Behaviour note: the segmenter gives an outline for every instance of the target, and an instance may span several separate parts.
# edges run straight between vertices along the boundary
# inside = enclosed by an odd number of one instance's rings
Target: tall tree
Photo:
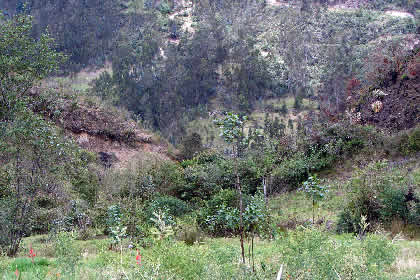
[[[32,18],[24,15],[18,15],[1,23],[0,24],[0,161],[2,165],[0,172],[8,180],[0,180],[0,218],[2,226],[0,230],[0,246],[8,246],[7,252],[10,256],[16,254],[21,240],[30,230],[37,199],[41,193],[48,195],[53,193],[61,180],[61,176],[66,173],[59,161],[66,162],[70,146],[58,136],[53,127],[41,117],[34,114],[30,109],[31,97],[29,93],[31,88],[40,80],[56,69],[63,56],[53,50],[53,42],[48,34],[43,34],[38,41],[31,36],[32,26]]]

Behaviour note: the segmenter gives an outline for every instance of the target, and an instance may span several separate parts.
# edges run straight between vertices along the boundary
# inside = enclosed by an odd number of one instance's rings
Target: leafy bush
[[[318,202],[322,200],[328,192],[328,186],[324,186],[320,185],[320,181],[315,173],[314,175],[310,176],[309,177],[307,181],[303,182],[301,189],[312,201],[313,219],[312,218],[313,225],[315,222],[315,209],[318,205]]]
[[[302,155],[294,157],[283,162],[279,165],[273,170],[273,182],[275,190],[279,192],[285,190],[297,188],[300,184],[302,182],[307,178],[308,174],[308,163]]]
[[[168,14],[172,12],[172,9],[169,3],[167,2],[169,1],[162,1],[158,8],[160,12],[164,14]]]
[[[417,127],[407,133],[405,133],[400,141],[400,151],[405,155],[406,155],[420,151],[420,127]]]
[[[153,178],[153,182],[156,187],[156,190],[162,193],[171,194],[176,194],[180,188],[181,190],[185,185],[184,174],[182,167],[178,164],[171,162],[165,162],[156,166],[151,170],[150,174]]]
[[[219,164],[211,163],[199,165],[192,165],[186,168],[185,168],[184,172],[186,183],[183,187],[177,190],[177,196],[185,200],[190,200],[194,198],[208,199],[218,191],[221,189],[221,186],[226,175],[226,171]]]
[[[201,208],[198,212],[198,223],[203,229],[215,236],[227,236],[239,233],[240,220],[238,204],[238,196],[237,192],[231,189],[226,189],[221,191],[210,200],[206,202],[206,207]],[[268,223],[269,216],[262,195],[257,193],[255,196],[244,196],[244,209],[243,216],[244,230],[246,233],[261,234],[269,228]]]
[[[200,242],[204,240],[204,235],[200,228],[199,227],[195,219],[191,219],[191,217],[187,217],[190,219],[183,219],[182,221],[178,221],[177,223],[176,232],[176,236],[177,240],[179,240],[183,241],[188,245],[192,245]]]
[[[395,219],[403,220],[405,224],[416,223],[419,217],[418,210],[420,202],[414,190],[415,183],[410,176],[402,176],[399,169],[392,169],[385,160],[371,164],[363,170],[358,170],[355,175],[351,180],[348,187],[351,193],[350,200],[343,210],[339,215],[339,219],[337,227],[338,232],[358,232],[360,229],[360,217],[364,214],[367,218],[367,222],[371,225],[370,229],[374,228],[375,224],[381,223],[386,226],[390,226],[391,222]]]
[[[159,196],[145,204],[144,211],[145,219],[149,221],[150,219],[154,217],[153,213],[157,213],[162,210],[166,215],[167,219],[169,219],[172,221],[165,221],[174,224],[174,217],[181,217],[191,211],[191,209],[187,203],[177,198],[170,196]]]
[[[55,245],[56,259],[57,265],[61,271],[62,275],[69,275],[73,279],[76,272],[76,269],[80,261],[80,250],[75,244],[75,232],[61,232],[56,235],[55,240]]]

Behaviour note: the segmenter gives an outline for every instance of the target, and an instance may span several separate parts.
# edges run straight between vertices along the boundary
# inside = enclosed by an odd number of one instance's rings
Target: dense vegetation
[[[30,1],[26,3],[8,0],[0,8],[6,9],[0,21],[0,278],[11,279],[274,279],[279,275],[285,279],[411,279],[417,273],[420,221],[420,169],[419,84],[420,50],[416,31],[417,3],[408,1],[362,3],[355,9],[308,1],[297,1],[288,4],[268,1],[114,1]],[[89,84],[73,85],[78,70],[105,66]],[[382,11],[397,6],[416,16],[394,17]],[[177,149],[164,141],[165,136]],[[153,135],[147,128],[163,136]]]

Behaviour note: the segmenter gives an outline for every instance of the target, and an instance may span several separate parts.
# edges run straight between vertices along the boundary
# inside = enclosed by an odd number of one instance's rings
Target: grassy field
[[[74,241],[69,250],[74,250],[80,253],[73,263],[66,263],[66,260],[56,256],[55,245],[54,241],[48,241],[48,236],[35,236],[26,239],[20,255],[15,258],[2,258],[0,264],[0,279],[271,279],[275,279],[278,270],[283,262],[284,250],[282,239],[272,241],[268,240],[256,240],[255,245],[255,272],[252,272],[252,266],[249,261],[245,266],[240,260],[239,240],[231,238],[209,238],[200,244],[189,246],[180,241],[160,242],[151,247],[138,249],[141,256],[141,265],[137,263],[136,257],[138,253],[135,249],[128,249],[131,245],[127,239],[123,244],[122,254],[117,250],[109,250],[110,239],[97,239],[85,241]],[[394,279],[414,279],[415,274],[419,273],[420,255],[420,241],[397,241],[398,257],[394,264],[387,272]],[[357,247],[360,242],[349,235],[343,235],[339,236],[331,235],[329,239],[349,245],[350,252],[353,246]],[[27,255],[31,245],[36,255],[33,262]],[[313,264],[308,263],[306,267],[314,269]],[[19,278],[15,274],[17,269],[19,273]],[[288,275],[287,266],[284,275]]]

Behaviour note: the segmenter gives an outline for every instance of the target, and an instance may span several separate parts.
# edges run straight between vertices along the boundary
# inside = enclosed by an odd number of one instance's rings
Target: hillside
[[[420,123],[420,45],[415,45],[410,55],[403,57],[392,57],[393,61],[387,62],[386,57],[383,57],[383,64],[376,69],[379,73],[375,84],[370,84],[368,88],[360,89],[355,96],[349,96],[350,110],[355,115],[359,115],[361,123],[373,125],[395,131],[409,129],[414,127]]]
[[[96,154],[101,163],[108,168],[116,166],[117,168],[126,167],[131,162],[137,161],[144,157],[154,157],[158,160],[171,160],[175,155],[169,153],[170,144],[150,131],[146,130],[133,120],[129,113],[103,102],[97,98],[90,98],[81,92],[71,88],[71,84],[76,84],[80,87],[90,87],[87,83],[79,78],[62,82],[58,79],[46,81],[43,86],[32,88],[30,94],[33,99],[32,104],[34,112],[41,114],[50,119],[77,143],[80,147]],[[90,81],[94,77],[89,77]]]
[[[405,280],[417,278],[420,273],[420,38],[418,32],[419,7],[417,1],[262,1],[208,1],[124,0],[82,1],[5,0],[0,5],[0,90],[0,279],[96,279],[253,280],[278,279],[323,280]]]

